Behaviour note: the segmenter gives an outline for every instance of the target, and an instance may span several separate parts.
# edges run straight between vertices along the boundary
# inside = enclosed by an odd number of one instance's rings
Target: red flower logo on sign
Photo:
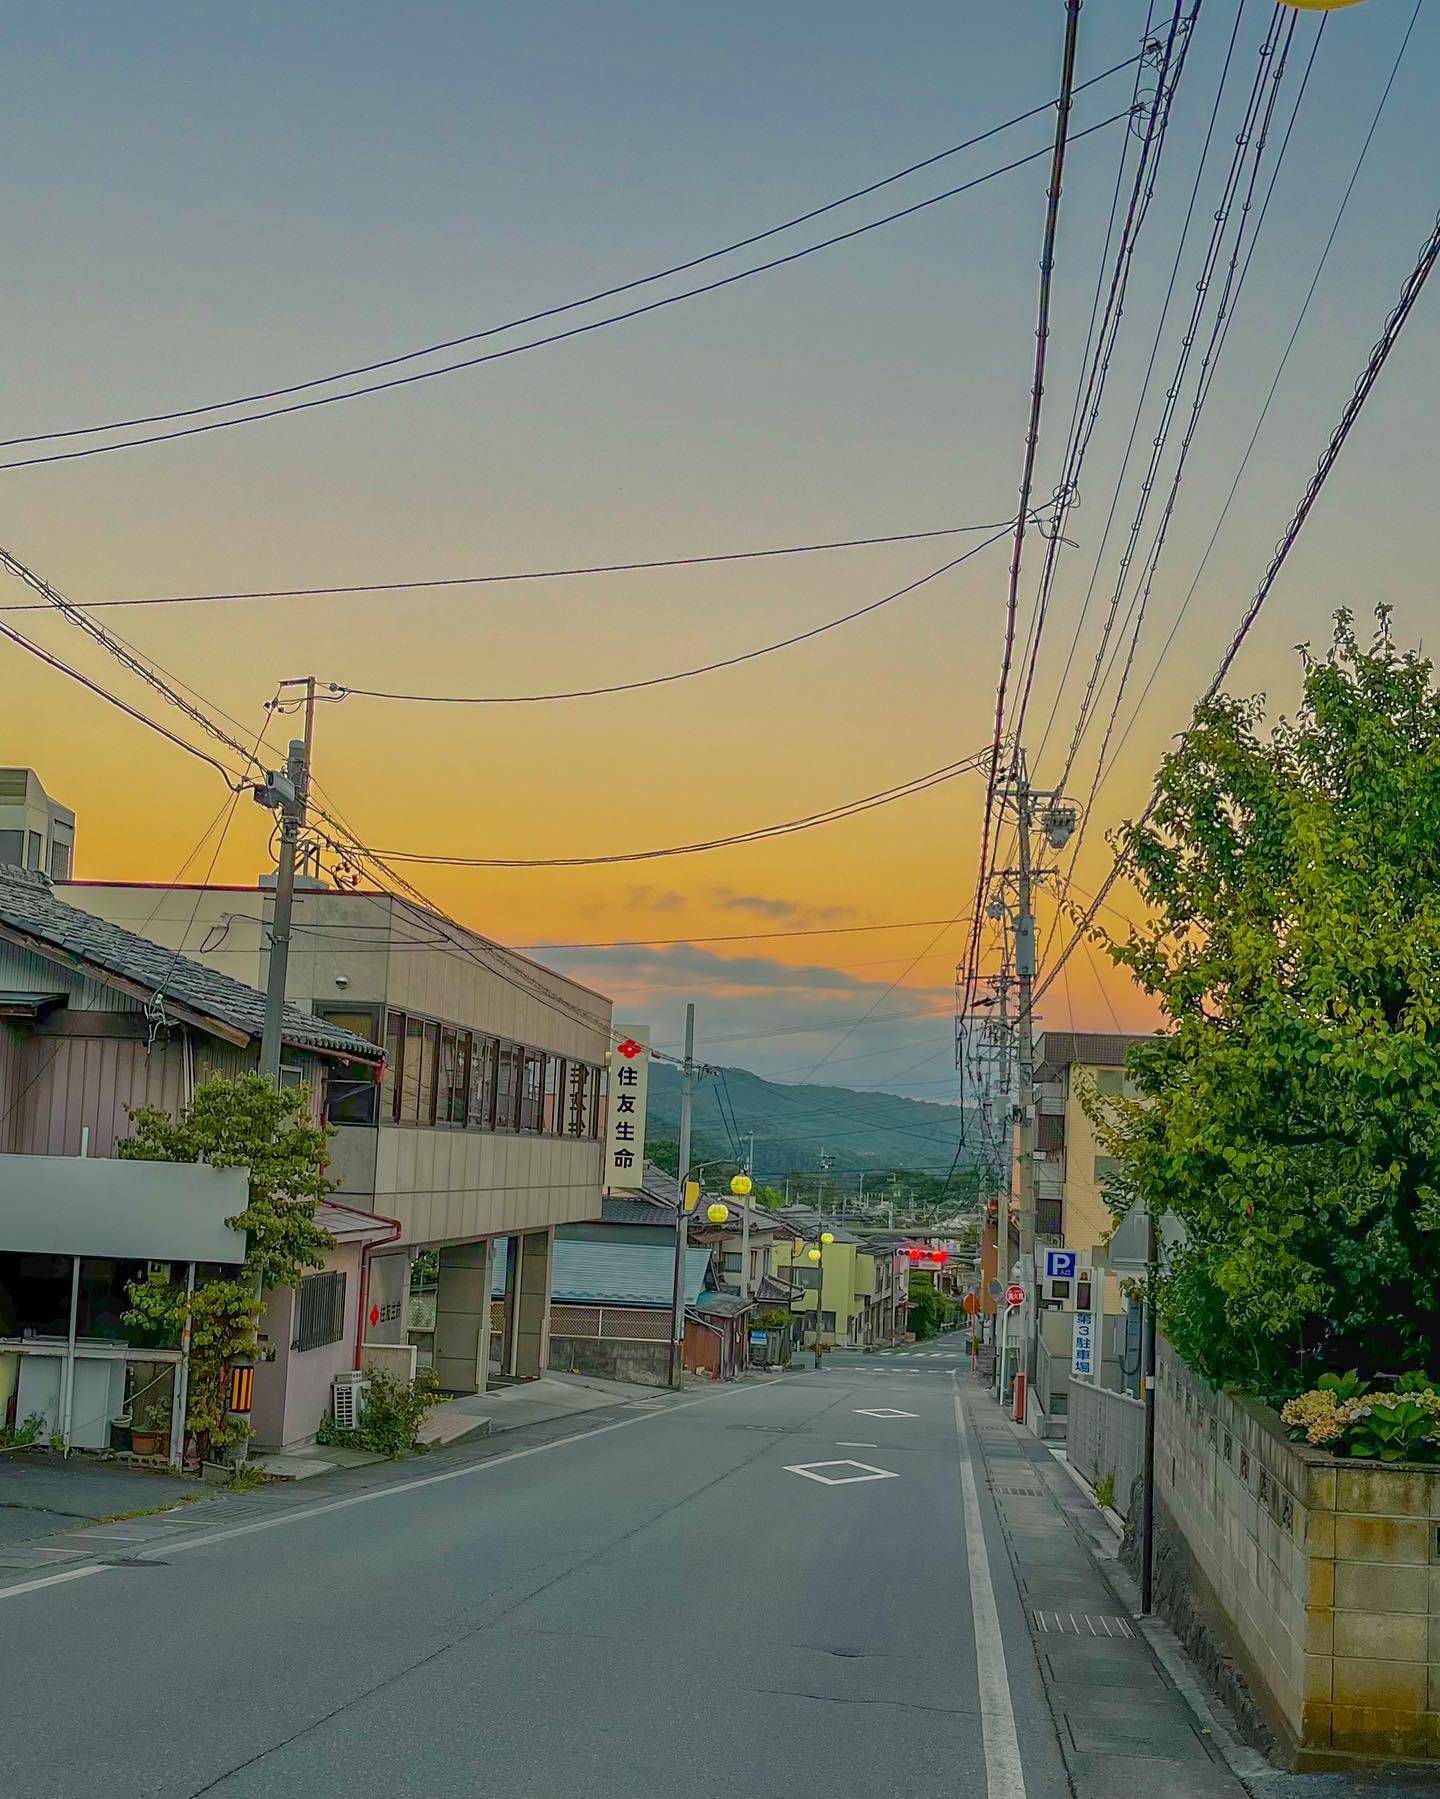
[[[618,1053],[631,1060],[643,1052],[643,1045],[632,1038],[628,1038],[617,1045]]]
[[[380,1310],[377,1304],[372,1304],[369,1314],[369,1322],[372,1327],[376,1326],[380,1319]]]

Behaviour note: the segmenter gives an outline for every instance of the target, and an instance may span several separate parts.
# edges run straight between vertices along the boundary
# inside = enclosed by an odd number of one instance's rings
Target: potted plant
[[[170,1409],[167,1402],[156,1400],[135,1417],[131,1433],[131,1442],[134,1453],[141,1456],[159,1455],[168,1441],[170,1418]]]

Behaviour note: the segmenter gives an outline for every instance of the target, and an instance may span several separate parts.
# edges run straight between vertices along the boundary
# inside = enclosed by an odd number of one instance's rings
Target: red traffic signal
[[[932,1252],[932,1259],[935,1263],[943,1265],[948,1259],[948,1252],[942,1249]]]
[[[912,1247],[906,1251],[909,1261],[918,1262],[923,1258],[924,1253],[921,1249]]]

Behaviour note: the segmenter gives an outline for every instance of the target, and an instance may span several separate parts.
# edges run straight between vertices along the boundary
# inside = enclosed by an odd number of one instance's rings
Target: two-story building
[[[795,1228],[798,1236],[775,1244],[775,1273],[798,1290],[795,1306],[801,1317],[801,1342],[814,1343],[816,1328],[823,1347],[861,1347],[874,1342],[874,1305],[876,1289],[876,1257],[843,1221],[803,1206],[782,1207],[779,1215]],[[810,1261],[808,1250],[821,1247],[820,1262]],[[824,1245],[821,1237],[828,1232],[834,1240]]]
[[[176,1116],[205,1076],[257,1069],[265,1008],[264,993],[61,900],[43,873],[0,865],[0,1418],[33,1412],[74,1448],[106,1448],[117,1415],[165,1411],[167,1450],[178,1460],[182,1409],[175,1350],[134,1344],[123,1322],[129,1283],[163,1267],[179,1282],[244,1258],[244,1238],[224,1224],[246,1204],[246,1182],[239,1171],[113,1161],[117,1141],[131,1134],[129,1111],[148,1104]],[[336,1242],[323,1268],[294,1287],[266,1293],[251,1422],[260,1443],[282,1447],[312,1439],[330,1400],[331,1381],[356,1360],[364,1256],[398,1229],[392,1219],[326,1202],[316,1216]],[[287,1006],[282,1020],[286,1069],[307,1091],[318,1123],[332,1092],[376,1091],[381,1051],[374,1041],[312,1013]]]
[[[432,1366],[443,1387],[456,1392],[481,1391],[490,1375],[531,1379],[547,1367],[552,1248],[555,1226],[599,1215],[607,1061],[612,1036],[610,1002],[589,989],[485,938],[384,892],[333,890],[312,882],[297,887],[286,987],[290,1002],[315,1017],[384,1045],[384,1080],[330,1093],[333,1168],[344,1204],[398,1220],[398,1236],[370,1257],[364,1307],[367,1342],[403,1344],[409,1340],[410,1268],[419,1250],[439,1251]],[[76,882],[65,891],[78,902],[120,923],[144,917],[155,939],[263,988],[268,972],[272,894],[266,886],[227,888]],[[493,1314],[489,1296],[496,1269],[503,1270],[503,1302]]]

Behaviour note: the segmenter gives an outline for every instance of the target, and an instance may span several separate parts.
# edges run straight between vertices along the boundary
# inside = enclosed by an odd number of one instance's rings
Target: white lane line
[[[879,1446],[873,1443],[855,1441],[837,1440],[835,1446],[844,1447],[857,1447],[872,1448]]]
[[[300,1522],[337,1511],[467,1477],[535,1455],[543,1454],[697,1406],[716,1402],[754,1389],[736,1384],[723,1392],[680,1401],[662,1411],[641,1412],[593,1429],[510,1452],[449,1471],[367,1491],[322,1504],[313,1504],[277,1515],[201,1535],[160,1542],[156,1547],[168,1560],[177,1554],[247,1535]],[[110,1563],[90,1563],[32,1581],[0,1587],[0,1601],[69,1580],[111,1571]],[[144,1549],[133,1560],[148,1560],[151,1552]]]
[[[1026,1792],[1000,1624],[982,1524],[969,1430],[960,1394],[956,1390],[953,1400],[962,1489],[964,1531],[969,1575],[987,1799],[1025,1799]]]
[[[79,1567],[0,1589],[0,1599],[3,1599],[92,1575],[110,1571],[105,1564],[86,1564]]]

